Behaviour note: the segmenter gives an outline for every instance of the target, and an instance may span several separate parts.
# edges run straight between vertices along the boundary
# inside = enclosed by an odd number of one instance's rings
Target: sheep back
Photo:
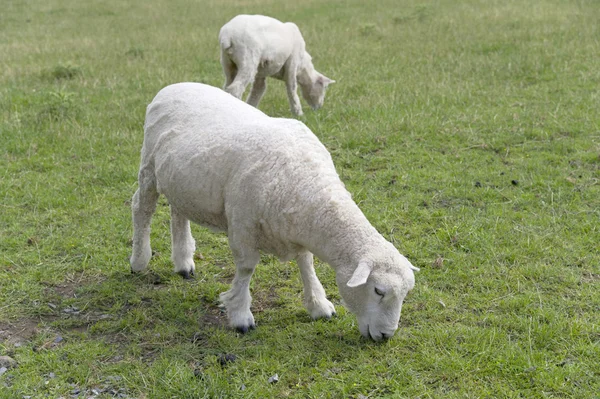
[[[254,239],[258,248],[271,253],[285,260],[293,258],[309,239],[308,235],[314,219],[321,211],[323,199],[350,199],[350,195],[345,189],[336,172],[329,153],[314,134],[302,123],[296,120],[270,117],[219,89],[199,83],[182,83],[169,86],[159,92],[147,109],[141,170],[153,171],[158,192],[166,196],[171,206],[194,222],[229,234],[242,231]]]

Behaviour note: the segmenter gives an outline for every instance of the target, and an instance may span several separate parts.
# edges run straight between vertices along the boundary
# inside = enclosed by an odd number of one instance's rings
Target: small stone
[[[1,376],[9,370],[5,367],[0,367],[0,376]]]
[[[63,341],[64,340],[62,336],[57,336],[54,340],[53,342],[56,344],[57,344]]]
[[[0,356],[0,367],[10,368],[15,367],[17,366],[17,362],[15,360],[8,356]]]
[[[278,374],[276,374],[274,375],[270,377],[269,376],[268,383],[269,383],[273,384],[278,382],[279,380],[279,378]]]
[[[52,303],[47,303],[47,306],[54,310],[57,308],[57,305],[56,305]]]
[[[63,309],[63,312],[69,314],[74,314],[76,315],[80,313],[81,312],[80,309],[74,306],[70,306],[68,307]]]
[[[244,385],[243,383],[240,387],[241,392],[242,391],[245,391],[246,389],[245,383]]]
[[[192,339],[192,343],[200,343],[206,340],[206,336],[201,332],[196,332],[193,337]]]
[[[520,183],[519,182],[518,180],[513,180],[515,179],[511,180],[511,184],[515,186],[516,186]]]
[[[237,358],[235,355],[231,354],[223,354],[219,356],[218,360],[219,364],[223,367],[230,363],[234,362]]]
[[[52,372],[48,374],[48,378],[52,379],[56,377],[55,373]]]

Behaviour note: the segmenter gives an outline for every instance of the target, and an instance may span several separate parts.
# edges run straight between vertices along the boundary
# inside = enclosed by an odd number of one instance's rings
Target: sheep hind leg
[[[260,260],[260,255],[259,251],[251,246],[245,245],[241,245],[234,235],[230,239],[230,246],[232,250],[236,266],[236,271],[230,290],[220,294],[220,300],[226,309],[230,326],[240,332],[245,333],[250,329],[255,329],[255,323],[253,315],[250,309],[251,301],[252,300],[249,289],[250,280],[257,264]]]
[[[176,273],[180,274],[183,278],[188,279],[194,275],[195,267],[193,259],[195,248],[195,242],[191,234],[190,224],[189,220],[179,213],[177,211],[172,205],[171,208],[171,225],[172,247],[172,260],[174,264],[174,269]]]
[[[150,228],[152,215],[155,211],[159,195],[154,184],[154,177],[150,175],[147,171],[141,171],[139,177],[140,187],[135,193],[132,199],[132,206],[133,236],[132,240],[133,244],[132,254],[130,258],[130,265],[132,273],[144,270],[147,266],[152,256],[152,252],[150,242]]]
[[[245,54],[239,54],[239,57],[234,61],[237,67],[237,72],[232,82],[223,89],[238,99],[241,99],[248,85],[253,82],[257,72],[259,61],[252,58],[248,58]]]
[[[229,85],[233,82],[236,76],[237,72],[237,66],[228,56],[225,51],[222,51],[220,60],[225,77],[226,81],[225,81],[223,89],[226,90]]]
[[[310,315],[313,319],[327,318],[328,319],[335,315],[335,310],[334,306],[326,297],[325,291],[318,278],[314,270],[313,255],[311,252],[306,251],[297,256],[297,262],[300,270],[304,288],[304,304]]]
[[[250,105],[257,108],[266,90],[266,78],[262,77],[261,79],[257,77],[254,82],[249,96],[247,102]]]

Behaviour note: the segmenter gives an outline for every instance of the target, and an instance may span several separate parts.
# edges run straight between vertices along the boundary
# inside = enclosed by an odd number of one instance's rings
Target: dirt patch
[[[225,310],[220,308],[214,308],[210,307],[206,309],[206,313],[203,314],[198,321],[200,328],[213,327],[223,328],[227,328],[228,324]]]
[[[276,302],[278,298],[275,287],[271,286],[267,291],[262,290],[253,292],[253,296],[252,307],[253,312],[259,313],[267,309],[276,307]]]
[[[77,293],[79,288],[93,283],[98,285],[104,279],[101,275],[92,275],[89,271],[80,271],[67,274],[65,277],[64,281],[59,284],[47,284],[47,293],[50,297],[54,297],[58,296],[64,299],[77,298]]]
[[[15,321],[0,321],[0,343],[16,346],[23,345],[32,339],[36,335],[43,332],[52,330],[48,327],[39,325],[45,320],[23,318]]]

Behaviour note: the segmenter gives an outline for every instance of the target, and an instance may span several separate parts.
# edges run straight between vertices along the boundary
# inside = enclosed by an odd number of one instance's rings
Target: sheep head
[[[393,336],[398,327],[403,302],[407,294],[414,286],[415,281],[413,270],[420,270],[415,267],[389,243],[390,250],[370,258],[361,260],[351,274],[339,273],[336,278],[344,304],[349,310],[357,316],[360,331],[363,336],[378,341]]]
[[[313,110],[319,109],[323,104],[327,87],[335,81],[318,72],[315,70],[311,60],[311,56],[306,52],[299,70],[298,81],[303,97]]]

